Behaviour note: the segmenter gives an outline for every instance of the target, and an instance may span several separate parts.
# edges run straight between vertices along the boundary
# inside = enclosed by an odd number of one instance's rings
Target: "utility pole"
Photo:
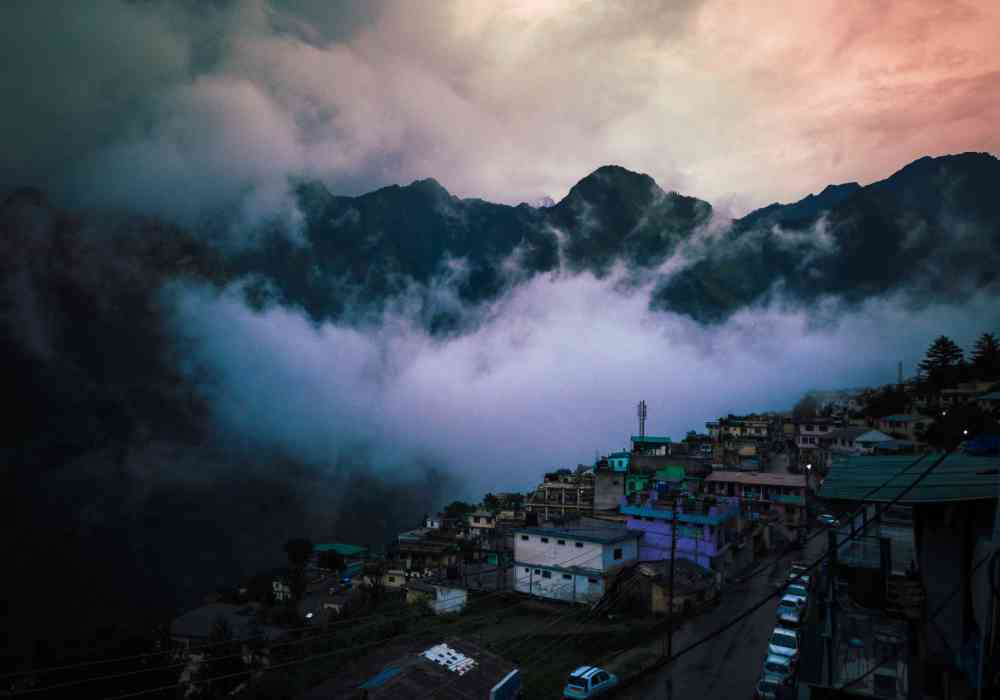
[[[675,564],[677,535],[677,516],[678,498],[676,493],[673,498],[672,507],[671,530],[671,553],[669,573],[669,610],[667,644],[667,656],[668,660],[672,656],[674,605]]]

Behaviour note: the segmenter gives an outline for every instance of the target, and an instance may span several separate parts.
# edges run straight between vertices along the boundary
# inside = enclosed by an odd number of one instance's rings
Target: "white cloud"
[[[389,470],[424,457],[465,477],[473,495],[482,489],[529,488],[545,469],[592,461],[594,452],[622,448],[633,427],[633,404],[643,397],[649,403],[649,431],[680,436],[722,413],[788,408],[806,389],[893,382],[897,361],[912,368],[930,338],[947,331],[965,344],[999,315],[983,300],[958,308],[940,306],[909,314],[891,301],[874,302],[834,323],[819,324],[810,312],[751,308],[721,326],[706,329],[685,318],[647,311],[648,288],[622,296],[614,278],[598,280],[586,274],[575,276],[539,276],[516,288],[490,311],[489,320],[469,334],[446,340],[432,338],[402,315],[388,315],[379,327],[357,328],[331,324],[313,325],[297,312],[278,307],[259,314],[250,311],[232,290],[219,296],[191,288],[176,289],[176,331],[189,340],[191,363],[216,379],[209,391],[218,421],[226,428],[318,463],[333,462],[361,446],[373,447],[373,461]]]

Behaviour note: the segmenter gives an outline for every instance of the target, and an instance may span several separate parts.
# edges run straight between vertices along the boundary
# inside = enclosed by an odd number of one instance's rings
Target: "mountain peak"
[[[441,195],[448,197],[452,196],[450,192],[434,178],[426,178],[413,181],[408,187],[411,189],[430,194]]]

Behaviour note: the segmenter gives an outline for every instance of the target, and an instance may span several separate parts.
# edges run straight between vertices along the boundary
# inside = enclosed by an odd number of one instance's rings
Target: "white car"
[[[797,632],[791,629],[776,626],[769,640],[768,649],[768,654],[775,655],[786,656],[795,660],[799,657],[799,651],[798,636]]]
[[[768,654],[763,665],[763,672],[775,676],[782,678],[783,684],[792,684],[794,675],[794,663],[789,657],[778,655]]]
[[[793,628],[797,627],[801,624],[802,610],[795,599],[788,599],[782,598],[777,608],[776,615],[777,620],[781,626],[787,628],[791,627]]]
[[[618,684],[618,677],[596,666],[581,666],[571,673],[564,688],[563,697],[578,700],[582,700],[592,698],[610,691]]]
[[[799,606],[804,609],[808,602],[808,592],[805,587],[799,584],[790,584],[786,586],[782,600],[789,598],[794,598]]]
[[[784,684],[784,678],[779,675],[763,672],[755,689],[755,700],[775,700],[780,686]]]

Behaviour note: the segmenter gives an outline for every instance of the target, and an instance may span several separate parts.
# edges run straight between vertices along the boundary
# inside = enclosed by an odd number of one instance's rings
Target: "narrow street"
[[[735,698],[752,698],[766,652],[767,642],[774,627],[777,602],[776,598],[732,628],[677,660],[672,667],[661,670],[617,693],[615,697],[639,700],[652,698],[709,700]],[[807,548],[774,562],[766,573],[762,573],[742,586],[728,590],[718,607],[687,623],[674,634],[673,647],[675,652],[717,629],[784,583],[791,563],[798,558],[812,561],[823,553],[825,545],[823,537],[816,537]]]

